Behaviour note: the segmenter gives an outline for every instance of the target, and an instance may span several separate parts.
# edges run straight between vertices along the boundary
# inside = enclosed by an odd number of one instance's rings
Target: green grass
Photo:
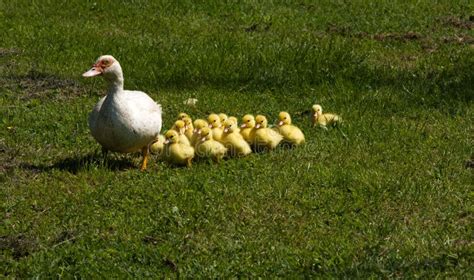
[[[0,54],[0,206],[2,218],[0,225],[0,275],[9,278],[96,277],[121,278],[154,277],[211,278],[305,278],[393,278],[472,278],[474,241],[473,170],[474,74],[472,1],[292,1],[155,1],[0,1]],[[279,111],[288,110],[306,135],[307,145],[294,149],[281,149],[240,159],[229,159],[217,165],[204,161],[195,162],[192,168],[177,168],[153,159],[147,172],[138,171],[139,155],[110,155],[107,163],[101,162],[98,144],[90,137],[86,116],[105,89],[101,79],[84,80],[80,76],[100,54],[113,54],[124,67],[126,88],[144,90],[163,105],[165,128],[170,126],[178,112],[187,111],[194,117],[202,117],[211,112],[224,112],[241,117],[245,113],[266,114],[273,123]],[[347,139],[336,129],[327,131],[311,128],[308,113],[313,103],[321,103],[326,110],[340,113],[345,121],[342,129]],[[186,108],[182,102],[191,96],[199,100],[196,108]]]

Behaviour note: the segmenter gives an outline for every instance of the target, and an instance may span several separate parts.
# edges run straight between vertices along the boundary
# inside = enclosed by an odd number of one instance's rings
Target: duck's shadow
[[[109,155],[106,159],[101,155],[94,153],[78,157],[71,157],[62,159],[51,165],[23,163],[19,166],[24,169],[38,172],[54,170],[58,170],[65,171],[75,174],[82,170],[86,170],[92,168],[103,168],[107,169],[111,171],[121,171],[131,169],[137,169],[136,164],[128,157],[116,157]]]

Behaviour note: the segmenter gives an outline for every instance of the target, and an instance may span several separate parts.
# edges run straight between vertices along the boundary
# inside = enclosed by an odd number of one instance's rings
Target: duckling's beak
[[[255,128],[257,128],[257,129],[261,127],[261,125],[260,124],[256,124]]]
[[[201,142],[205,142],[206,140],[206,138],[204,136],[201,140]]]
[[[246,124],[242,124],[241,127],[242,128],[246,128],[248,126]]]
[[[279,126],[283,125],[283,121],[279,121],[278,124]]]
[[[229,130],[229,128],[225,128],[224,131],[224,133],[227,133]]]
[[[208,128],[213,128],[212,124],[207,125],[210,127]]]
[[[170,142],[169,138],[168,140],[167,138],[164,142],[164,144],[169,144]]]

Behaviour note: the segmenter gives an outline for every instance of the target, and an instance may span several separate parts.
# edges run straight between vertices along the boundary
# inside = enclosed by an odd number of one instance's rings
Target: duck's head
[[[317,104],[316,104],[312,106],[313,114],[315,116],[321,115],[323,111],[322,112],[322,108],[321,105]]]
[[[232,116],[228,117],[228,119],[229,120],[235,123],[237,127],[238,125],[238,120],[235,116]]]
[[[251,128],[255,127],[255,119],[253,115],[247,114],[248,115],[244,115],[242,119],[242,123],[241,127],[244,128]]]
[[[291,118],[289,114],[290,113],[284,112],[280,112],[279,115],[279,119],[278,126],[287,125],[291,124]]]
[[[177,120],[176,122],[175,120],[174,127],[173,125],[174,130],[181,134],[184,133],[185,127],[185,122],[181,120]]]
[[[218,114],[221,124],[225,124],[224,123],[228,118],[228,117],[225,113],[222,113]]]
[[[100,56],[90,70],[82,74],[83,77],[92,77],[96,76],[101,75],[108,80],[114,80],[118,78],[122,78],[122,71],[121,67],[119,63],[113,56],[109,55]]]
[[[236,129],[236,123],[233,121],[229,119],[224,122],[224,133],[233,133]]]
[[[205,127],[208,127],[208,122],[203,119],[196,119],[194,122],[194,132],[199,134],[201,133],[201,129]]]
[[[216,114],[210,114],[208,117],[209,127],[212,128],[220,128],[221,126],[221,124],[219,116]]]
[[[201,141],[204,142],[204,141],[213,139],[212,135],[212,131],[209,127],[205,127],[201,129]]]
[[[178,133],[174,130],[168,130],[165,135],[165,144],[174,143],[178,143],[179,139],[179,137]]]
[[[186,113],[182,112],[178,114],[178,120],[182,120],[186,117],[189,118],[190,116]]]
[[[186,130],[191,129],[193,129],[193,125],[192,121],[190,117],[185,117],[181,120],[185,123],[185,128]]]
[[[268,124],[268,122],[265,116],[261,115],[257,115],[255,118],[255,122],[256,122],[255,128],[259,129],[260,128],[266,128]]]

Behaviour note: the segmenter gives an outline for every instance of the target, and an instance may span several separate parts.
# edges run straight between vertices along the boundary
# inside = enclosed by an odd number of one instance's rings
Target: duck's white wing
[[[151,135],[155,138],[161,130],[162,124],[162,110],[161,105],[157,103],[149,96],[145,93],[140,91],[126,91],[126,94],[123,95],[125,101],[128,106],[130,119],[133,123],[132,124],[133,127],[140,131],[139,134],[146,135]]]

